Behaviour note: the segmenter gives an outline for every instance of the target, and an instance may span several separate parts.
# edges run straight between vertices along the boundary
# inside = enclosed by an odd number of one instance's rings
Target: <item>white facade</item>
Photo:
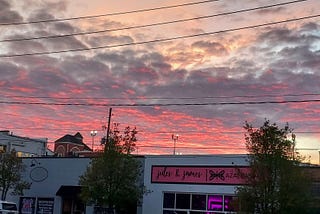
[[[9,152],[13,150],[15,150],[20,157],[32,157],[49,155],[48,152],[50,152],[47,148],[47,139],[32,139],[30,138],[17,136],[8,131],[0,131],[0,150],[4,151],[5,152]]]
[[[24,158],[23,161],[26,167],[26,171],[24,179],[32,184],[30,189],[24,191],[24,196],[14,196],[8,195],[6,200],[14,201],[19,205],[21,198],[22,197],[28,198],[33,201],[35,207],[38,199],[52,199],[53,205],[53,211],[48,213],[58,214],[62,213],[62,197],[57,194],[58,190],[63,186],[78,186],[79,178],[85,171],[90,162],[91,158],[68,158],[46,157],[41,158]],[[35,213],[36,208],[34,208],[34,212],[28,212],[31,214]],[[74,213],[76,213],[74,209]]]
[[[204,195],[224,195],[230,196],[234,195],[236,185],[230,183],[224,184],[214,183],[199,183],[198,180],[192,180],[185,183],[176,180],[172,183],[170,180],[161,181],[160,178],[168,179],[163,172],[160,177],[155,170],[164,167],[169,170],[171,166],[180,172],[175,171],[176,174],[180,174],[180,179],[183,179],[183,169],[193,169],[197,171],[196,169],[206,170],[213,173],[215,169],[221,170],[223,168],[226,176],[228,169],[240,166],[247,166],[246,155],[210,155],[206,156],[192,155],[162,155],[158,156],[143,156],[143,182],[147,193],[144,195],[140,205],[137,209],[137,214],[167,214],[176,213],[172,210],[180,211],[177,213],[188,214],[192,214],[191,209],[164,209],[164,194],[188,194],[194,196],[191,194]],[[34,212],[25,212],[23,213],[37,214],[42,212],[36,212],[39,202],[48,206],[43,209],[48,209],[47,214],[75,214],[79,213],[79,207],[75,206],[76,200],[60,193],[62,187],[78,187],[79,178],[85,171],[91,160],[90,158],[86,158],[72,157],[68,158],[54,157],[43,157],[33,158],[29,158],[23,158],[23,162],[26,166],[25,180],[32,183],[31,189],[25,191],[24,196],[14,196],[8,195],[7,199],[18,204],[23,199],[31,201]],[[73,207],[69,212],[63,211],[64,204],[69,203],[68,199],[72,199]],[[93,212],[91,205],[83,208],[85,214],[92,214]],[[199,180],[198,174],[191,174],[187,175],[189,176]],[[218,179],[223,178],[216,174]],[[228,213],[226,212],[214,212],[217,213]],[[209,214],[211,212],[201,212]]]
[[[174,177],[176,177],[175,173],[179,173],[180,181],[183,177],[182,171],[185,167],[189,167],[192,169],[214,167],[224,167],[231,168],[241,166],[247,166],[246,157],[245,155],[210,155],[206,156],[192,155],[188,156],[182,155],[172,155],[168,156],[145,156],[144,177],[144,184],[148,193],[144,195],[143,199],[142,210],[142,214],[163,214],[167,213],[169,214],[177,212],[177,213],[190,214],[192,209],[182,209],[180,208],[164,209],[164,193],[173,193],[177,198],[177,194],[182,194],[190,195],[194,194],[199,195],[204,195],[208,197],[207,195],[226,195],[230,196],[234,195],[236,186],[231,184],[209,184],[197,183],[197,179],[189,183],[180,182]],[[170,183],[169,177],[166,182],[160,183],[155,182],[157,175],[152,179],[152,166],[170,167],[176,170],[181,170],[178,172],[173,171],[171,174],[174,182]],[[198,179],[199,174],[192,174]],[[200,212],[193,212],[196,213],[211,213],[209,212]],[[169,170],[167,167],[167,176],[169,176]],[[223,211],[220,213],[228,213]],[[190,198],[190,204],[191,202],[191,196]],[[213,213],[219,213],[218,211]]]

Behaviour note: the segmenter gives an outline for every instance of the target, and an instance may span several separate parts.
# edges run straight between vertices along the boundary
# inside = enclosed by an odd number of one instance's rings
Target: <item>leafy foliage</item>
[[[85,201],[89,201],[98,205],[107,207],[115,208],[118,213],[126,213],[128,207],[132,206],[136,209],[136,204],[142,194],[142,189],[139,185],[138,181],[140,174],[140,162],[130,154],[134,149],[136,140],[137,142],[136,136],[137,132],[135,127],[132,131],[129,126],[124,130],[124,137],[122,137],[118,128],[118,124],[116,124],[106,145],[102,156],[93,159],[85,174],[80,177],[80,185],[83,186],[81,195]]]
[[[276,214],[289,213],[307,213],[307,209],[310,203],[310,179],[304,172],[301,166],[302,157],[294,151],[295,143],[295,136],[287,123],[284,128],[279,128],[275,123],[271,124],[269,120],[266,120],[261,128],[254,129],[251,124],[246,122],[244,128],[247,133],[245,134],[246,146],[249,153],[249,162],[251,170],[247,178],[247,186],[238,187],[237,191],[241,212],[246,213]]]
[[[22,175],[25,171],[25,167],[22,162],[21,158],[18,158],[15,151],[14,150],[10,152],[12,153],[7,153],[1,152],[0,155],[0,182],[1,200],[5,200],[9,190],[11,190],[13,195],[23,195],[23,190],[25,189],[29,189],[31,185],[32,184],[22,180]]]

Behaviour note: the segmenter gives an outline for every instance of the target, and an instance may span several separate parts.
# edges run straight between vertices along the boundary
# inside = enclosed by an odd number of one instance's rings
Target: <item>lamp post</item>
[[[97,134],[97,132],[98,131],[94,130],[90,132],[90,134],[92,137],[92,151],[94,151],[94,138]]]
[[[172,139],[174,143],[173,154],[174,155],[176,155],[176,150],[175,152],[176,148],[176,143],[178,140],[179,135],[177,134],[172,134]]]

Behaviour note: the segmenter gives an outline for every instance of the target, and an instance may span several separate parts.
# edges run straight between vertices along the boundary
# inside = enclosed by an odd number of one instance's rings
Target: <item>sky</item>
[[[171,134],[180,135],[175,143],[177,154],[246,154],[243,126],[246,121],[256,127],[261,127],[266,119],[282,128],[288,123],[296,136],[296,148],[310,163],[319,163],[320,135],[320,12],[320,0],[295,1],[273,0],[214,0],[208,1],[192,0],[142,0],[138,1],[68,0],[0,0],[0,105],[1,111],[0,130],[10,130],[13,134],[33,138],[47,138],[51,149],[55,140],[67,134],[81,133],[90,148],[93,140],[95,149],[101,148],[100,140],[105,134],[105,127],[109,119],[109,112],[112,107],[111,125],[119,122],[121,131],[127,126],[138,128],[136,154],[173,154],[174,141]],[[91,130],[97,130],[97,136],[91,137]]]

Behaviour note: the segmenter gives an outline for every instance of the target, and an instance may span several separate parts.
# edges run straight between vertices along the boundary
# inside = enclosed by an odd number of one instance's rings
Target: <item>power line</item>
[[[111,104],[103,103],[58,103],[50,102],[52,103],[46,102],[33,102],[13,101],[0,101],[0,104],[19,105],[38,105],[59,106],[98,106],[113,107],[111,106],[118,107],[145,107],[166,106],[207,106],[228,105],[247,105],[268,104],[278,104],[299,103],[309,103],[320,102],[320,99],[311,99],[305,100],[307,99],[303,100],[297,100],[275,101],[253,101],[231,102],[215,102],[193,103],[160,103],[154,104],[156,103],[149,104],[145,103],[131,104],[121,104],[109,103]]]
[[[273,97],[290,97],[311,96],[319,96],[320,94],[320,93],[303,93],[299,94],[272,94],[250,95],[245,95],[223,96],[215,96],[193,97],[142,97],[144,98],[138,97],[132,97],[129,99],[138,100],[187,100],[208,99],[218,99],[239,98],[252,98]],[[38,96],[23,96],[15,95],[13,96],[3,96],[6,98],[15,98],[36,99],[40,99],[71,100],[128,100],[128,98],[103,97],[60,97]]]
[[[230,32],[242,30],[252,29],[262,27],[275,25],[280,24],[309,19],[320,17],[320,13],[316,15],[307,16],[296,18],[279,21],[266,23],[241,27],[211,32],[202,33],[198,34],[186,35],[174,37],[158,39],[138,42],[133,42],[114,45],[109,45],[93,47],[80,48],[76,49],[72,49],[56,51],[37,52],[31,53],[16,54],[4,55],[0,55],[0,58],[6,58],[19,57],[26,56],[45,55],[62,53],[73,52],[78,52],[94,50],[116,48],[129,46],[136,45],[140,45],[154,43],[164,42],[176,40],[181,39],[192,38],[196,37],[212,35],[217,34]]]
[[[103,14],[98,15],[82,16],[68,18],[54,19],[38,20],[34,21],[22,22],[0,23],[0,26],[16,25],[35,24],[39,23],[58,22],[67,21],[83,19],[89,19],[102,17],[113,16],[129,14],[135,13],[148,12],[158,10],[168,9],[180,7],[188,6],[206,3],[221,1],[219,0],[205,0],[203,1],[193,2],[180,4],[168,6],[164,6],[151,8],[134,10],[130,11],[118,12]]]
[[[61,38],[73,36],[88,35],[102,33],[108,32],[112,32],[126,30],[141,28],[157,26],[172,24],[177,23],[190,21],[202,19],[206,19],[215,17],[228,15],[247,12],[252,11],[264,9],[281,6],[291,4],[299,3],[308,0],[295,0],[297,1],[292,1],[280,3],[269,5],[251,8],[233,11],[204,16],[196,17],[192,18],[175,20],[171,21],[154,23],[143,25],[139,25],[120,28],[102,30],[96,31],[80,32],[76,33],[59,35],[43,36],[36,37],[22,38],[17,38],[0,40],[0,42],[13,42],[26,41],[44,39],[48,39]]]

